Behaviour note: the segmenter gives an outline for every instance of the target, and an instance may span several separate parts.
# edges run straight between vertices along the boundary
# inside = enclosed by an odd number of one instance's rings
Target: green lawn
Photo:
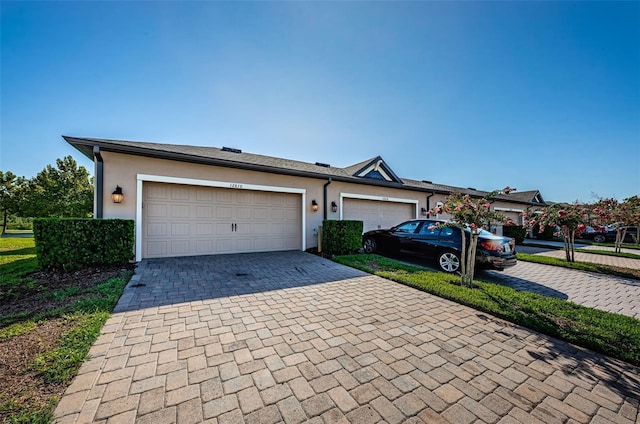
[[[0,316],[0,344],[5,344],[6,350],[20,355],[19,349],[31,335],[42,334],[42,329],[49,328],[59,329],[60,333],[50,346],[34,355],[33,360],[19,371],[20,388],[15,382],[15,378],[5,380],[0,387],[0,423],[48,423],[60,396],[86,358],[90,347],[99,334],[101,328],[113,309],[132,273],[127,270],[118,277],[99,281],[87,288],[80,290],[71,286],[44,294],[48,300],[68,300],[77,296],[77,300],[65,303],[60,307],[42,313],[34,314],[28,309],[8,316]],[[0,302],[16,302],[32,295],[29,290],[35,281],[27,275],[38,270],[33,238],[0,238]],[[40,288],[32,302],[36,302],[44,296]],[[16,343],[16,348],[12,349],[12,343]]]
[[[476,287],[472,289],[459,286],[459,278],[445,273],[426,270],[376,255],[348,255],[335,257],[335,261],[418,289],[468,306],[540,332],[628,362],[635,365],[640,365],[640,320],[625,316],[586,307],[561,299],[547,297],[483,281],[474,281]]]

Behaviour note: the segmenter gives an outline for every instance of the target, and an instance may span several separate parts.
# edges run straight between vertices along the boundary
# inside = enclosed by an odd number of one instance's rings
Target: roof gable
[[[393,171],[379,155],[377,157],[367,162],[363,162],[364,164],[352,174],[354,177],[377,180],[397,183],[402,184],[402,181]]]

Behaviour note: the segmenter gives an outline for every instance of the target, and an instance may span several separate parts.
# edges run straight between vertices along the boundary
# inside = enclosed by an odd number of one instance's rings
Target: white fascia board
[[[246,190],[272,192],[300,194],[302,198],[301,200],[302,224],[301,222],[302,251],[306,250],[306,212],[305,208],[306,200],[306,189],[301,188],[273,186],[250,184],[240,182],[218,181],[187,178],[145,174],[137,174],[136,225],[135,233],[136,235],[136,261],[142,260],[142,216],[143,182],[152,182],[199,186],[223,188],[241,190]]]

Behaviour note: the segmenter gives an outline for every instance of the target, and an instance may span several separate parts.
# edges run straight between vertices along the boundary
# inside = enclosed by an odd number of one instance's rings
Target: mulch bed
[[[69,327],[65,319],[56,317],[42,320],[37,324],[36,328],[24,334],[13,337],[0,343],[0,422],[10,422],[11,415],[17,413],[25,407],[30,411],[48,408],[52,399],[61,397],[67,384],[46,382],[32,367],[33,362],[38,354],[45,352],[56,346],[61,336]],[[97,267],[66,273],[37,272],[28,276],[34,283],[11,288],[11,293],[0,291],[0,317],[28,312],[27,316],[19,318],[24,320],[64,308],[92,294],[77,294],[57,300],[52,296],[52,292],[73,288],[82,290],[96,286],[112,278],[120,276],[123,271],[134,269],[135,264],[125,266]]]
[[[123,271],[135,269],[133,264],[122,266],[94,267],[72,272],[65,273],[45,272],[37,272],[26,276],[34,281],[27,286],[12,288],[11,294],[3,292],[0,288],[0,317],[20,313],[24,311],[29,311],[31,316],[35,316],[61,308],[72,304],[86,296],[81,294],[58,300],[52,298],[51,293],[55,291],[62,290],[74,287],[83,290],[102,283],[112,278],[120,276]]]
[[[37,355],[46,351],[55,346],[61,335],[67,328],[63,319],[54,319],[40,323],[33,331],[12,338],[4,342],[0,342],[0,379],[2,386],[0,393],[0,405],[10,400],[15,402],[10,408],[0,408],[0,422],[5,422],[11,414],[20,410],[22,405],[29,405],[30,409],[47,407],[52,396],[60,397],[66,388],[66,384],[46,384],[43,380],[31,366]]]

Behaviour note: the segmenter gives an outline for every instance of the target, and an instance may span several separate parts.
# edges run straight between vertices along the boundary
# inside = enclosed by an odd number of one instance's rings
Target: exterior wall
[[[274,174],[262,172],[237,169],[136,156],[103,151],[102,156],[104,161],[103,218],[113,218],[136,219],[137,189],[137,175],[142,174],[213,181],[222,181],[231,183],[293,188],[306,190],[304,203],[306,223],[304,236],[307,249],[317,246],[317,227],[323,224],[323,186],[328,179],[321,179]],[[431,193],[334,181],[327,186],[327,219],[340,219],[342,206],[340,202],[341,194],[350,193],[385,198],[407,199],[418,202],[417,218],[428,218],[421,213],[422,208],[427,209],[435,207],[438,202],[444,202],[445,195],[436,194],[431,196],[427,207],[427,198]],[[111,193],[117,185],[123,188],[124,200],[119,204],[114,204],[111,199]],[[524,205],[497,202],[492,206],[501,208],[525,210]],[[311,210],[311,202],[315,199],[319,206],[317,213]],[[331,201],[338,203],[338,212],[331,212]],[[448,219],[447,214],[436,217],[440,219]]]

